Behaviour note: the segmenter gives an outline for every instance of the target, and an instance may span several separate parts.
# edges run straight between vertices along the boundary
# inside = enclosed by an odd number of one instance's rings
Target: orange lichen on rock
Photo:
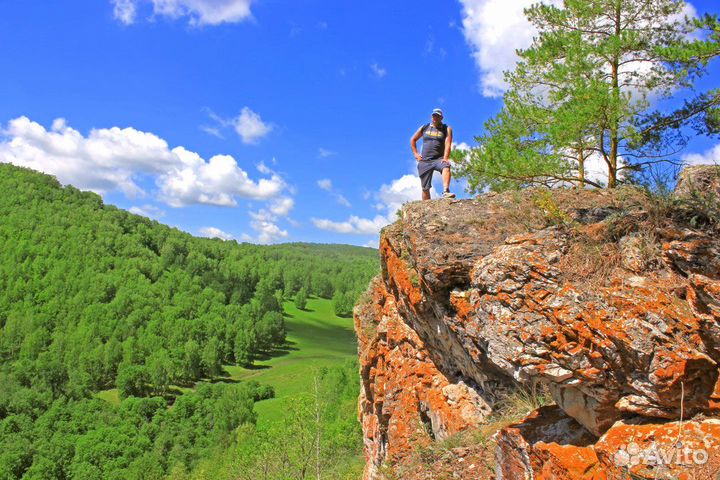
[[[720,419],[705,419],[680,422],[658,423],[641,420],[625,422],[621,421],[614,425],[594,446],[603,469],[608,472],[608,480],[635,479],[679,479],[716,480],[716,476],[720,471]]]
[[[591,445],[596,440],[594,436],[556,406],[538,408],[521,422],[509,426],[499,431],[495,437],[498,445],[496,453],[497,478],[510,480],[517,479],[534,478],[538,480],[602,480],[606,479]]]
[[[383,282],[375,281],[369,290],[371,301],[355,308],[355,325],[358,335],[362,385],[359,406],[359,417],[365,434],[366,478],[375,478],[379,467],[385,461],[395,461],[409,454],[412,450],[434,439],[441,439],[453,434],[479,425],[490,411],[489,406],[475,391],[462,382],[452,381],[439,371],[416,332],[406,325],[398,314],[393,299],[385,289]]]
[[[614,471],[607,462],[613,448],[606,442],[621,435],[641,434],[649,424],[662,433],[682,417],[716,440],[720,435],[711,420],[700,420],[700,415],[720,415],[720,238],[713,231],[683,222],[677,214],[658,219],[659,208],[640,189],[624,188],[605,191],[533,190],[504,194],[488,194],[472,200],[443,200],[407,203],[400,211],[400,220],[382,230],[380,248],[382,272],[354,313],[359,343],[362,384],[359,413],[365,435],[366,480],[379,478],[382,464],[400,463],[418,447],[482,424],[506,391],[543,382],[557,405],[537,412],[498,434],[498,473],[506,478],[611,480]],[[539,205],[551,202],[564,221],[551,218]],[[685,176],[684,185],[690,185],[693,178]],[[626,423],[637,417],[643,422]]]
[[[403,260],[395,251],[387,238],[382,238],[380,248],[385,267],[394,285],[399,289],[401,294],[409,300],[411,305],[419,303],[422,299],[422,293],[419,287],[419,278],[416,271],[411,269],[406,260]]]
[[[714,419],[694,420],[683,422],[658,423],[641,420],[617,422],[598,440],[555,405],[534,410],[524,419],[499,431],[496,435],[498,446],[496,455],[498,479],[577,480],[678,479],[716,480],[716,474],[720,472],[720,420]]]

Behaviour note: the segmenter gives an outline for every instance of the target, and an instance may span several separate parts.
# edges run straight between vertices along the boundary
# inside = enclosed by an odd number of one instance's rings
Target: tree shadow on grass
[[[254,363],[249,365],[244,366],[245,369],[250,370],[263,370],[271,368],[271,366],[267,365],[259,365]]]
[[[293,326],[292,331],[293,336],[303,341],[311,343],[313,348],[321,348],[324,352],[356,355],[357,344],[354,331],[348,328],[335,325],[322,324],[317,322],[309,322],[302,325]],[[349,323],[348,327],[352,326]]]
[[[272,350],[260,352],[256,354],[256,360],[262,361],[266,361],[274,358],[281,357],[287,355],[292,351],[297,351],[300,349],[294,345],[297,343],[286,339],[284,344],[280,346],[274,347]]]
[[[210,379],[209,379],[204,380],[208,383],[213,383],[211,384],[220,383],[231,383],[233,384],[240,383],[242,380],[232,378],[230,377],[221,376]]]

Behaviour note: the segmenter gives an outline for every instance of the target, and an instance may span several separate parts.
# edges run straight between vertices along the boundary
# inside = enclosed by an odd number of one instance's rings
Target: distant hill
[[[332,298],[337,314],[348,315],[357,296],[380,267],[376,250],[344,245],[287,244],[266,246],[199,238],[103,203],[99,195],[60,185],[54,177],[6,164],[0,164],[0,307],[0,478],[161,478],[178,462],[190,467],[203,452],[226,437],[241,423],[254,422],[252,403],[273,393],[252,383],[206,385],[177,398],[173,385],[191,385],[219,377],[225,364],[246,365],[285,342],[285,325],[281,307],[283,300],[312,296]],[[117,387],[122,401],[119,407],[93,398],[95,391]],[[97,442],[110,435],[114,442]],[[175,401],[173,409],[161,408]]]

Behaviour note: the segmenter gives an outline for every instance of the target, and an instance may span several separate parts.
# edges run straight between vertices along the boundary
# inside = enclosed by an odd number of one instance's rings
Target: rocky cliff
[[[474,200],[440,200],[405,204],[398,221],[381,234],[382,272],[355,310],[362,383],[358,412],[365,436],[366,478],[436,478],[440,475],[400,467],[421,448],[480,427],[492,419],[497,406],[517,389],[547,390],[554,403],[531,412],[524,419],[500,429],[493,437],[494,472],[481,473],[478,463],[459,458],[446,478],[561,479],[670,478],[713,478],[720,469],[720,384],[720,239],[716,230],[718,167],[693,170],[682,177],[677,197],[656,199],[633,187],[602,191],[538,190],[486,195]]]

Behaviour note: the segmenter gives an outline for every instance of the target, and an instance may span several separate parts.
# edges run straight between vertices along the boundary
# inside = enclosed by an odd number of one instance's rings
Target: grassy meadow
[[[216,381],[235,382],[245,380],[254,380],[264,385],[271,385],[275,390],[275,398],[258,402],[255,406],[258,416],[258,426],[265,426],[281,418],[283,413],[282,401],[297,394],[307,393],[318,370],[324,367],[338,366],[357,356],[357,344],[353,328],[353,318],[343,318],[335,315],[331,300],[320,298],[309,298],[305,310],[300,310],[290,301],[284,303],[284,314],[287,330],[286,348],[277,349],[270,355],[265,355],[255,361],[249,369],[230,364],[224,366],[225,376],[219,377]],[[117,388],[99,391],[96,396],[113,404],[119,404],[120,400]],[[179,394],[192,390],[190,387],[173,385],[169,391]]]
[[[284,306],[287,331],[287,349],[277,351],[273,356],[255,361],[250,369],[236,366],[226,366],[225,370],[229,373],[232,380],[245,380],[250,379],[273,386],[276,394],[275,398],[256,403],[255,409],[258,413],[258,425],[261,426],[277,420],[282,416],[282,400],[309,391],[316,372],[319,368],[338,366],[357,355],[357,345],[353,329],[353,322],[351,318],[342,318],[334,315],[332,301],[319,298],[309,298],[305,310],[298,310],[292,302],[286,302]]]

